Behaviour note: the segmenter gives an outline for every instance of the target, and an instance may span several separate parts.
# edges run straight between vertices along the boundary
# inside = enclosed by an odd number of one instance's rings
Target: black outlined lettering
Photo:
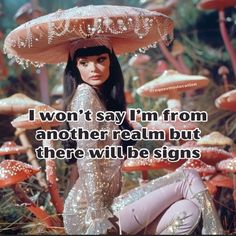
[[[164,147],[154,149],[153,152],[153,158],[158,159],[168,160],[170,162],[176,162],[180,160],[181,159],[198,159],[201,157],[201,153],[199,149],[195,148],[193,149],[189,148],[177,149],[170,148],[166,146],[162,146]]]
[[[162,140],[164,141],[166,136],[164,131],[162,130],[149,130],[145,127],[144,127],[140,129],[142,130],[131,130],[133,131],[125,130],[112,130],[112,136],[114,140],[122,139],[123,140],[136,140],[134,141],[143,140]]]
[[[202,137],[199,135],[201,134],[201,130],[198,128],[193,129],[195,130],[176,130],[176,129],[172,127],[170,128],[169,129],[169,138],[171,141],[174,140],[183,140],[187,141],[188,140],[198,140]]]
[[[45,147],[39,146],[41,147],[39,147],[35,149],[36,155],[37,158],[40,159],[48,159],[46,158],[53,159],[71,159],[72,157],[73,156],[78,159],[80,159],[84,158],[84,150],[82,149],[75,149],[71,148],[65,149],[61,148],[55,149],[47,146]]]
[[[205,111],[179,111],[172,111],[169,109],[165,109],[162,113],[163,121],[175,121],[178,119],[183,122],[207,122],[208,120],[208,113]]]

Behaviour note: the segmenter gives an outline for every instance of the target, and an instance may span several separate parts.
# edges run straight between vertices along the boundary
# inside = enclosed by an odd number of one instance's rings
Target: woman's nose
[[[90,65],[90,70],[92,71],[96,71],[97,67],[96,63],[95,62],[91,62]]]

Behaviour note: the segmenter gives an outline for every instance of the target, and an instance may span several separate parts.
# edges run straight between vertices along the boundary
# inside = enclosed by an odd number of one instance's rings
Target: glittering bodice
[[[110,134],[112,130],[120,128],[113,122],[100,122],[96,121],[95,116],[96,112],[101,111],[107,111],[101,102],[94,89],[90,86],[86,84],[82,84],[78,86],[71,103],[71,111],[77,111],[80,109],[86,110],[90,109],[92,112],[92,121],[86,121],[83,114],[79,117],[78,121],[69,123],[71,129],[75,128],[76,129],[80,127],[89,130],[108,130],[109,132],[105,140],[77,140],[77,148],[82,148],[85,152],[85,158],[77,160],[79,174],[79,178],[70,192],[65,204],[65,209],[64,214],[69,215],[77,214],[80,220],[80,228],[77,232],[85,233],[88,229],[89,225],[91,226],[92,218],[99,215],[104,216],[102,217],[111,215],[108,209],[110,207],[114,197],[119,195],[121,187],[121,167],[122,161],[118,159],[94,159],[88,158],[88,149],[103,148],[107,145],[116,147],[120,144],[120,140],[113,140]],[[65,226],[67,229],[67,222],[72,228],[71,219],[70,218],[69,222],[65,221]],[[78,225],[78,219],[76,216],[77,221],[74,226]]]

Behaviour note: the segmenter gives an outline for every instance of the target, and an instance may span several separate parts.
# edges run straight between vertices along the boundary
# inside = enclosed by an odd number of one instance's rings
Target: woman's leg
[[[174,203],[166,210],[146,228],[142,231],[142,234],[160,235],[170,235],[174,234],[176,235],[191,234],[197,225],[199,221],[201,214],[201,213],[198,207],[192,202],[186,199],[182,199]]]
[[[120,221],[121,230],[129,234],[135,234],[143,229],[152,222],[166,209],[171,205],[176,202],[182,199],[187,199],[196,205],[200,209],[201,206],[199,200],[195,196],[199,193],[204,192],[205,189],[201,179],[197,172],[193,170],[184,170],[185,177],[180,181],[175,182],[162,187],[155,190],[147,194],[143,197],[136,201],[124,207],[121,211],[116,214]]]

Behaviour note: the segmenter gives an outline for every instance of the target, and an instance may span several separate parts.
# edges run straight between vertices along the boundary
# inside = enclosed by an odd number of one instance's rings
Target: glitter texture
[[[10,58],[14,57],[17,63],[21,64],[26,67],[31,63],[37,67],[41,66],[45,63],[62,63],[67,61],[69,46],[70,42],[79,39],[107,37],[112,41],[112,46],[117,55],[129,52],[133,52],[139,49],[142,53],[151,47],[156,47],[161,40],[167,44],[173,39],[173,21],[168,17],[162,14],[144,9],[126,6],[113,6],[106,5],[96,6],[90,5],[83,7],[76,7],[65,10],[59,10],[53,13],[32,20],[21,25],[11,32],[6,38],[4,45],[4,51]]]
[[[109,221],[108,218],[122,210],[126,206],[138,200],[153,191],[166,185],[188,179],[181,167],[179,170],[149,182],[143,185],[133,189],[126,193],[120,195],[121,185],[121,167],[124,161],[118,160],[100,159],[100,160],[88,158],[87,157],[77,161],[79,174],[79,177],[66,199],[63,216],[65,228],[67,234],[106,234],[107,230],[112,226]],[[223,231],[211,198],[209,198],[207,190],[195,195],[195,196],[201,208],[204,221],[203,222],[204,232],[207,234],[221,234]],[[105,111],[104,107],[101,103],[94,90],[88,84],[82,84],[77,87],[77,91],[72,100],[71,110],[86,109],[91,109],[94,115],[98,111]],[[102,123],[96,122],[86,122],[82,117],[78,122],[70,123],[70,128],[83,127],[89,129],[104,129],[108,130],[119,129],[113,122]],[[109,135],[107,140],[78,140],[77,147],[82,148],[86,151],[89,148],[103,147],[106,145],[118,145],[120,141],[113,141]],[[175,232],[182,222],[180,217],[173,222],[174,225],[170,225],[168,233]],[[191,189],[191,184],[188,185]],[[207,226],[209,223],[210,227]]]

